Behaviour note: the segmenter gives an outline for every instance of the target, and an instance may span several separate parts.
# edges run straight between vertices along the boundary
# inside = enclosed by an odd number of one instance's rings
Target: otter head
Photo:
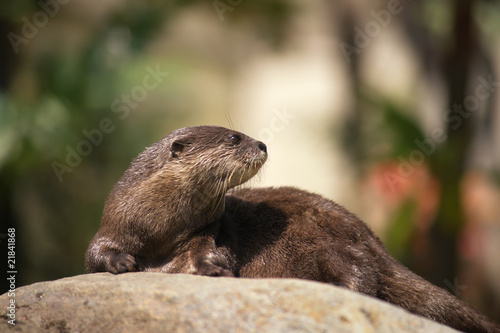
[[[186,226],[201,225],[210,221],[224,210],[224,198],[228,190],[247,181],[257,173],[268,157],[265,144],[237,131],[215,126],[198,126],[175,130],[158,142],[147,148],[136,158],[115,186],[107,200],[103,215],[102,224],[110,224],[116,229],[116,225],[123,225],[124,230],[132,224],[137,233],[149,234],[140,230],[148,230],[155,226],[158,235],[164,235],[167,227],[172,235]]]
[[[106,202],[101,223],[102,232],[137,239],[133,249],[128,249],[129,253],[167,253],[188,233],[198,229],[212,222],[223,213],[226,193],[229,189],[245,182],[255,175],[267,159],[266,145],[236,131],[214,126],[200,126],[180,129],[171,133],[158,142],[147,148],[136,158],[115,186]]]
[[[237,131],[215,126],[199,126],[180,129],[173,132],[165,138],[169,145],[169,160],[167,164],[175,164],[174,171],[185,174],[178,177],[186,176],[190,178],[190,182],[193,182],[206,190],[217,192],[225,192],[229,189],[245,182],[254,176],[265,162],[267,158],[267,149],[265,144]]]

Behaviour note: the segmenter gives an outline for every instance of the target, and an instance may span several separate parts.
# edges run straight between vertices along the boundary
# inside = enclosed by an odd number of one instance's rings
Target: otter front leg
[[[196,264],[195,263],[196,270],[196,274],[200,275],[211,276],[219,276],[234,277],[234,276],[233,272],[228,269],[218,266],[215,264],[211,262],[209,258],[200,258]]]
[[[135,259],[131,254],[123,253],[114,253],[109,256],[105,264],[106,270],[112,273],[117,274],[121,273],[137,271],[137,264]]]
[[[236,260],[229,249],[226,247],[217,245],[213,230],[206,230],[205,233],[199,234],[191,239],[187,245],[187,253],[190,261],[194,267],[195,273],[193,274],[209,276],[220,276],[233,277],[235,276],[233,272]]]
[[[110,272],[114,274],[118,274],[127,272],[138,271],[138,266],[136,260],[131,254],[119,251],[113,246],[113,243],[108,240],[99,239],[91,242],[86,254],[86,265],[89,273],[100,272]]]
[[[231,267],[223,259],[225,258],[216,247],[209,246],[209,242],[196,237],[183,247],[187,249],[180,253],[178,253],[161,266],[159,270],[155,268],[146,268],[146,271],[158,271],[169,274],[174,274],[178,273],[211,276],[223,276],[234,277]]]

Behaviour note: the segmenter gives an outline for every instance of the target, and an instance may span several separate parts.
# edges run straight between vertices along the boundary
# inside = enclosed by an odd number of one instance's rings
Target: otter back
[[[226,211],[221,219],[220,244],[226,244],[225,239],[233,237],[232,241],[227,243],[236,254],[237,266],[234,272],[237,276],[249,278],[300,278],[336,284],[396,304],[414,313],[466,332],[500,332],[499,327],[467,304],[444,290],[433,285],[410,271],[393,258],[366,224],[342,207],[320,196],[290,187],[277,188],[245,189],[230,192],[226,199]]]

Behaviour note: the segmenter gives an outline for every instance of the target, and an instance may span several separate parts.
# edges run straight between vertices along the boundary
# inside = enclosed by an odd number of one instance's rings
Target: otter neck
[[[205,225],[210,223],[221,216],[222,216],[225,207],[225,198],[227,191],[215,193],[205,193],[201,192],[187,199],[188,206],[186,207],[189,212],[185,214],[188,219],[192,221],[196,221],[196,223]],[[185,212],[187,210],[182,210]]]
[[[187,183],[185,179],[176,184],[176,193],[182,193],[179,197],[175,198],[176,203],[172,203],[172,206],[177,207],[176,218],[181,225],[189,224],[190,228],[198,226],[202,227],[212,222],[218,218],[223,214],[225,202],[225,198],[228,188],[227,184],[220,182],[207,183],[207,179],[199,180],[193,178]]]
[[[144,215],[153,210],[158,213],[143,226],[154,233],[147,233],[148,239],[144,240],[144,246],[141,252],[145,255],[154,253],[160,255],[150,258],[154,261],[165,259],[166,255],[186,250],[179,244],[184,244],[196,234],[221,217],[224,211],[226,188],[196,185],[191,179],[188,183],[185,179],[171,179],[167,182],[163,182],[159,187],[157,182],[154,192],[163,194],[155,196],[155,201],[151,200],[151,195],[148,191],[148,205],[141,206]]]

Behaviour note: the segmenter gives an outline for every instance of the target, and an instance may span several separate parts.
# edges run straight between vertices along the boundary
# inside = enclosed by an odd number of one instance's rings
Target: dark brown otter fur
[[[141,270],[171,273],[184,273],[233,276],[233,255],[216,248],[215,240],[220,224],[218,220],[224,211],[224,200],[227,190],[246,181],[255,175],[267,158],[266,145],[241,133],[220,127],[210,126],[201,126],[176,130],[140,154],[114,187],[106,202],[100,228],[90,243],[86,256],[86,265],[89,272],[108,271],[114,273]]]
[[[251,278],[297,278],[313,280],[335,284],[396,304],[415,314],[428,318],[466,332],[500,332],[499,326],[492,322],[467,304],[444,290],[435,286],[410,271],[394,259],[387,251],[382,243],[364,223],[344,208],[318,195],[290,187],[246,189],[230,192],[226,199],[226,209],[222,219],[219,241],[221,247],[228,247],[236,254],[237,266],[234,272],[236,276]]]
[[[246,278],[301,278],[339,285],[398,305],[414,313],[467,332],[499,332],[499,327],[462,301],[411,272],[395,260],[387,251],[381,242],[363,222],[340,206],[320,196],[289,187],[233,190],[226,196],[228,189],[245,181],[255,175],[267,157],[265,145],[240,133],[218,127],[195,127],[175,131],[140,155],[115,186],[106,203],[100,229],[92,240],[87,253],[87,267],[90,272],[105,271],[116,273],[138,270],[248,277]]]

